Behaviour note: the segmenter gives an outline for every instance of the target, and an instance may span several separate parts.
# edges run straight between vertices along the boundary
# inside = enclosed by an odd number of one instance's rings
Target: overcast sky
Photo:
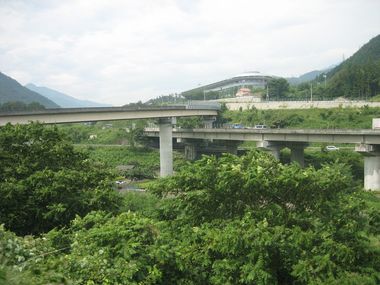
[[[23,84],[30,83],[55,89],[77,98],[119,105],[140,100],[145,101],[156,96],[179,92],[204,84],[228,78],[245,71],[255,71],[284,77],[295,76],[317,69],[322,69],[342,61],[343,55],[347,58],[373,37],[380,33],[380,0],[193,0],[0,0],[0,71],[14,78]]]

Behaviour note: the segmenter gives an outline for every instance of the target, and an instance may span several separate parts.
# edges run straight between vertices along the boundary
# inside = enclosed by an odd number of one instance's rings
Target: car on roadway
[[[262,124],[258,125],[255,125],[254,129],[267,129],[267,126]]]
[[[232,128],[237,129],[244,129],[244,126],[241,124],[234,124],[233,123]]]
[[[339,148],[333,145],[328,145],[330,146],[326,146],[325,149],[327,151],[338,151],[339,149]]]

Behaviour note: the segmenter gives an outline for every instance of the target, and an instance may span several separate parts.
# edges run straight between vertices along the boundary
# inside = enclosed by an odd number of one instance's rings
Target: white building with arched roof
[[[239,88],[249,88],[254,89],[261,88],[265,89],[269,80],[275,78],[275,76],[264,74],[257,71],[249,71],[237,75],[228,79],[209,84],[202,86],[189,90],[182,92],[183,96],[184,95],[197,92],[206,92],[214,91],[219,92],[228,89],[235,89],[233,96]]]

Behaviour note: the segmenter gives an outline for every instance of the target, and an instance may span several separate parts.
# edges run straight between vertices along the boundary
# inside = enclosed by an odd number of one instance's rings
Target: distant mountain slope
[[[56,108],[61,107],[55,103],[47,98],[39,94],[24,87],[19,83],[15,80],[8,76],[0,72],[0,104],[3,104],[7,102],[16,102],[14,101],[22,102],[28,104],[35,102],[39,103],[47,108]]]
[[[298,77],[294,77],[286,78],[286,79],[291,85],[295,85],[310,81],[314,80],[317,77],[321,75],[329,72],[333,67],[331,67],[321,70],[316,70],[303,74]]]
[[[331,97],[338,97],[342,96],[350,98],[357,98],[364,99],[378,95],[380,95],[380,34],[364,45],[348,59],[332,70],[327,74],[328,78],[328,90]]]
[[[362,66],[374,63],[380,61],[380,35],[373,38],[350,57],[342,63],[334,68],[329,72],[328,77],[331,77],[338,72],[343,69],[352,66],[357,66],[361,65]]]
[[[57,104],[64,108],[90,107],[106,107],[111,106],[113,105],[99,103],[86,100],[80,100],[60,92],[46,87],[40,87],[30,83],[26,85],[25,86],[25,87],[42,95],[48,98]]]

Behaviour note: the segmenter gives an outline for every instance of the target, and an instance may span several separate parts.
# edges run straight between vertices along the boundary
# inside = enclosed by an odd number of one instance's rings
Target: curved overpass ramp
[[[220,107],[219,105],[201,104],[194,105],[188,104],[183,106],[173,106],[141,108],[113,107],[92,108],[54,109],[50,109],[41,111],[27,112],[0,113],[0,126],[4,126],[8,123],[15,124],[27,124],[33,121],[38,121],[45,124],[70,123],[80,122],[99,121],[127,120],[144,119],[158,119],[160,143],[160,170],[161,176],[171,175],[173,171],[172,136],[172,117],[202,116],[216,116]]]
[[[52,109],[30,112],[10,112],[0,113],[0,127],[8,123],[15,124],[26,124],[32,121],[38,121],[45,124],[68,123],[98,121],[125,120],[138,119],[163,118],[194,116],[216,116],[219,108],[217,105],[187,105],[183,106],[175,106],[157,107],[141,108],[113,107],[85,108],[74,108]]]

